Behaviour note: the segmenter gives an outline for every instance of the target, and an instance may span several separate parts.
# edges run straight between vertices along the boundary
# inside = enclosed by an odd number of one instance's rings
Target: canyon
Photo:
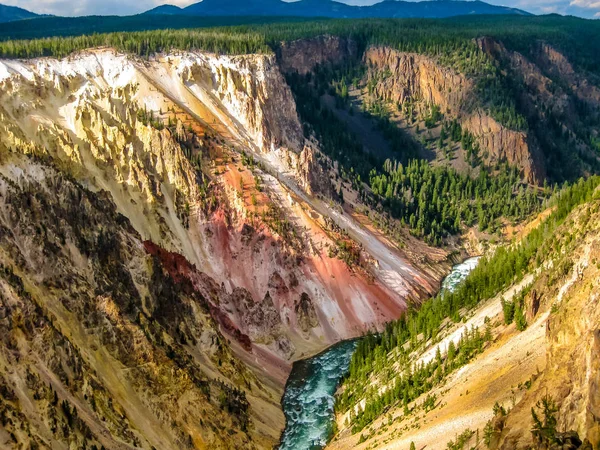
[[[434,293],[449,262],[447,253],[431,248],[431,257],[416,262],[398,248],[326,200],[328,178],[316,164],[317,150],[304,138],[292,97],[273,56],[222,56],[194,53],[173,53],[145,61],[107,49],[97,49],[59,60],[0,61],[0,160],[2,164],[2,267],[13,275],[19,287],[5,283],[1,318],[19,351],[5,360],[6,378],[25,371],[77,410],[83,432],[72,437],[58,436],[48,421],[45,402],[31,400],[36,394],[24,387],[10,395],[32,405],[25,416],[12,419],[35,429],[30,439],[77,440],[83,446],[95,441],[107,448],[132,446],[174,448],[190,443],[228,448],[229,442],[275,443],[284,424],[279,401],[292,361],[315,353],[340,340],[355,337],[398,316],[409,304]],[[228,440],[218,436],[219,421],[190,425],[195,414],[188,415],[193,398],[200,395],[233,397],[231,409],[249,410],[251,427],[244,422],[228,425],[239,431]],[[46,356],[32,345],[46,327],[73,346],[73,356],[53,362],[63,369],[35,365]],[[96,409],[100,396],[130,422],[120,437],[104,438],[107,417]],[[327,251],[342,234],[357,244],[362,265],[354,269]],[[174,409],[156,402],[168,370],[177,371]],[[16,316],[27,308],[37,308],[42,325],[21,336]],[[77,383],[89,384],[88,371],[99,391],[82,398]],[[236,398],[229,385],[243,390],[249,406]],[[173,352],[179,357],[172,370],[162,361]],[[96,261],[95,246],[108,253]],[[256,162],[252,167],[242,162],[242,154]],[[151,407],[151,419],[140,410]],[[86,369],[74,374],[72,364]]]
[[[377,45],[365,47],[351,39],[326,35],[282,43],[271,53],[226,55],[194,50],[156,53],[144,58],[107,47],[93,48],[62,58],[0,59],[0,447],[115,449],[274,448],[286,423],[280,402],[293,363],[314,356],[336,343],[386,329],[386,325],[435,295],[452,266],[469,256],[495,250],[497,238],[469,227],[436,247],[408,230],[404,221],[388,218],[397,231],[393,236],[374,219],[382,208],[362,202],[365,189],[340,178],[340,164],[322,151],[322,143],[305,128],[289,78],[352,61],[365,69],[355,86],[357,106],[376,99],[388,105],[396,125],[416,141],[422,119],[434,105],[470,135],[480,150],[481,164],[467,170],[465,161],[456,166],[469,177],[487,169],[493,175],[504,162],[538,190],[556,173],[540,130],[553,113],[573,112],[563,126],[565,138],[577,143],[577,174],[590,173],[597,155],[581,131],[584,115],[578,108],[582,100],[596,109],[600,101],[597,85],[551,45],[541,45],[534,60],[493,40],[477,40],[477,48],[528,85],[521,95],[526,119],[542,125],[517,130],[503,123],[479,97],[478,79],[434,56]],[[418,440],[430,448],[446,448],[439,435],[458,433],[469,420],[481,429],[491,419],[494,401],[515,403],[495,438],[502,449],[529,446],[524,418],[548,386],[560,393],[564,410],[590,412],[565,415],[561,424],[597,441],[594,339],[576,345],[578,334],[590,335],[596,323],[593,296],[584,298],[585,283],[575,276],[565,284],[565,273],[548,280],[529,274],[542,301],[531,298],[530,326],[522,335],[500,323],[499,295],[439,338],[445,346],[473,324],[480,327],[487,316],[494,321],[494,341],[477,361],[455,376],[438,395],[447,403],[422,416],[427,428],[402,435],[397,427],[385,428],[381,417],[364,441],[345,424],[351,413],[337,414],[335,436],[327,448],[397,448]],[[574,241],[563,244],[582,258],[576,265],[582,277],[595,284],[596,229],[591,226],[598,205],[591,203],[572,220],[587,220]],[[462,390],[484,378],[483,370],[501,371],[500,358],[506,379],[493,397],[483,398],[493,380],[467,390],[475,394],[463,403]],[[552,315],[554,290],[573,297],[570,307]],[[586,368],[585,375],[570,380],[562,368],[572,363]],[[510,386],[532,378],[532,391],[509,392]],[[415,360],[431,361],[435,347],[429,342]],[[572,311],[585,311],[590,320],[571,321]],[[392,422],[404,423],[400,409],[392,409]],[[450,404],[464,409],[464,416],[448,413]],[[456,142],[456,151],[466,161],[464,144]],[[437,125],[429,131],[438,140],[442,127]],[[452,164],[437,155],[432,165]],[[417,121],[403,113],[409,103]],[[544,104],[543,114],[526,105]],[[550,269],[560,262],[544,261]]]

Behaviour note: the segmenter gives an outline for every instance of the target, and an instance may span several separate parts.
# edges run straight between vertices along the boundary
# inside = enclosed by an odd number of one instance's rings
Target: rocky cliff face
[[[570,449],[591,450],[597,448],[600,437],[600,397],[598,389],[599,339],[598,284],[600,280],[600,203],[596,198],[575,209],[539,251],[540,266],[531,270],[520,280],[470,311],[463,322],[446,327],[442,326],[436,338],[409,356],[416,366],[433,360],[440,351],[443,356],[452,342],[457,346],[467,330],[478,329],[492,337],[480,354],[442,382],[433,382],[433,387],[409,404],[395,403],[359,433],[352,431],[352,414],[345,413],[338,416],[339,435],[328,444],[329,449],[383,449],[406,448],[413,442],[417,448],[447,449],[458,441],[465,447],[511,450],[518,449]],[[389,388],[390,373],[398,373],[398,356],[392,350],[383,361],[383,368],[369,375],[369,386],[374,386],[380,394]],[[518,330],[514,321],[506,326],[504,302],[521,301],[526,324]],[[536,430],[532,410],[545,424],[542,430]],[[371,398],[354,398],[363,410]],[[434,406],[426,406],[432,397]],[[544,414],[544,400],[549,406]]]
[[[217,58],[199,54],[182,56],[180,60],[172,60],[176,73],[181,77],[181,82],[193,91],[211,95],[224,106],[231,120],[240,124],[239,130],[242,135],[247,133],[250,141],[262,151],[273,152],[283,147],[297,153],[302,150],[304,141],[301,126],[294,112],[295,105],[290,90],[286,88],[284,79],[279,70],[273,55],[265,56],[238,56]],[[281,114],[282,111],[290,111],[286,114]]]
[[[358,45],[353,40],[332,36],[323,35],[312,39],[305,39],[288,42],[282,42],[279,47],[277,53],[277,58],[283,72],[297,72],[300,74],[305,74],[313,70],[317,65],[324,64],[338,64],[351,59],[359,57],[358,52]]]
[[[527,299],[529,315],[538,310],[552,309],[545,324],[545,336],[547,352],[547,364],[540,377],[517,405],[510,412],[506,418],[497,446],[504,449],[523,448],[538,444],[537,437],[532,435],[526,425],[531,424],[531,409],[548,394],[557,406],[555,416],[557,420],[556,430],[560,433],[571,431],[582,441],[587,440],[590,448],[595,448],[600,440],[600,395],[598,390],[599,378],[598,372],[600,361],[598,327],[599,322],[597,285],[600,281],[600,273],[596,263],[600,255],[600,231],[597,226],[600,209],[599,202],[595,201],[578,209],[571,217],[563,231],[565,236],[574,236],[574,242],[567,242],[560,237],[554,250],[564,249],[564,253],[554,262],[554,266],[541,276]]]
[[[596,107],[600,105],[600,89],[597,85],[592,83],[580,73],[577,72],[566,56],[545,42],[539,42],[535,52],[535,61],[543,70],[548,72],[550,76],[557,78],[565,82],[569,89],[581,100]]]
[[[449,117],[458,119],[462,126],[474,136],[480,145],[485,163],[492,166],[499,161],[505,161],[521,170],[524,176],[529,182],[540,183],[545,177],[544,163],[536,144],[523,132],[514,131],[504,127],[482,109],[472,107],[476,99],[475,82],[467,77],[441,65],[431,58],[423,55],[402,52],[386,47],[373,47],[366,51],[364,57],[366,63],[371,69],[370,77],[376,78],[375,92],[378,97],[399,105],[409,100],[422,105],[438,105],[443,113]]]
[[[139,235],[105,194],[96,194],[42,162],[19,155],[4,156],[0,177],[0,325],[2,332],[0,355],[0,446],[7,448],[19,443],[33,447],[118,448],[253,448],[272,442],[273,436],[265,432],[267,419],[259,417],[257,405],[273,402],[268,388],[258,384],[254,375],[233,355],[225,337],[220,333],[210,306],[222,294],[217,288],[212,297],[172,278],[159,259],[146,251]]]
[[[430,58],[419,54],[399,52],[388,47],[372,47],[365,52],[364,59],[367,65],[377,70],[386,72],[375,88],[376,93],[381,97],[387,100],[399,103],[414,99],[439,105],[443,111],[447,111],[458,116],[469,92],[473,89],[473,82],[465,77],[447,68],[442,67]]]
[[[310,193],[328,191],[330,182],[318,163],[319,154],[304,141],[292,98],[272,55],[228,57],[193,53],[175,53],[144,61],[106,49],[81,53],[62,60],[0,61],[0,170],[2,174],[0,259],[4,272],[0,317],[12,337],[3,343],[4,362],[0,360],[4,416],[10,431],[0,435],[0,443],[75,439],[70,445],[80,448],[103,445],[107,448],[264,448],[274,444],[284,423],[278,400],[292,362],[341,339],[356,336],[401,314],[408,303],[436,290],[442,270],[432,265],[412,266],[400,252],[347,216]],[[353,268],[329,253],[341,235],[325,223],[329,216],[362,245],[363,259],[374,263]],[[25,379],[28,372],[47,381],[47,392],[26,391],[15,379]],[[58,357],[35,345],[47,341],[44,329],[52,329]],[[33,324],[21,322],[22,312],[42,308]],[[68,423],[73,435],[56,435],[56,423]],[[19,406],[39,397],[50,398],[27,409]],[[25,364],[13,351],[16,347],[34,362]],[[87,385],[97,385],[102,395],[84,390]],[[48,357],[50,370],[34,361]]]
[[[531,125],[528,134],[528,140],[534,139],[543,150],[549,177],[565,176],[572,177],[592,171],[591,165],[597,164],[595,139],[600,131],[596,126],[600,105],[600,90],[589,74],[576,71],[565,56],[544,42],[532,43],[528,56],[507,49],[502,42],[488,38],[478,39],[478,46],[506,70],[514,80],[527,88],[520,90],[521,109],[527,116]]]

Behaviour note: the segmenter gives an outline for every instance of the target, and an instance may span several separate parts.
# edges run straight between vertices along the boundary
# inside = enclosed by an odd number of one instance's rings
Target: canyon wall
[[[401,367],[402,356],[394,349],[381,358],[382,363],[366,376],[369,390],[351,398],[351,411],[343,410],[336,416],[338,433],[325,447],[332,450],[410,448],[413,442],[416,448],[446,449],[458,443],[464,447],[512,450],[562,448],[595,450],[600,442],[599,339],[598,285],[600,281],[600,204],[597,190],[593,199],[575,209],[540,247],[538,263],[514,283],[466,313],[460,322],[443,324],[433,339],[424,339],[415,345],[408,358],[409,368]],[[437,372],[420,396],[407,404],[393,397],[388,408],[357,431],[354,419],[376,401],[372,396],[393,390],[394,383],[400,383],[422,364],[426,365],[437,358],[446,359],[452,342],[456,351],[469,330],[487,334],[490,339],[482,347],[482,352],[470,361],[464,361],[446,377]],[[516,318],[507,323],[507,304],[521,300],[524,319],[518,326]],[[535,429],[534,412],[543,425]],[[338,393],[354,388],[343,384]]]
[[[338,64],[347,62],[352,59],[360,57],[357,43],[351,39],[334,36],[324,35],[313,38],[304,39],[288,42],[282,42],[277,50],[277,59],[282,71],[285,73],[296,72],[303,75],[313,70],[317,65],[328,64]]]
[[[284,421],[278,402],[292,361],[316,353],[332,343],[361,334],[399,316],[408,304],[435,292],[447,264],[443,253],[415,267],[398,249],[314,193],[327,194],[331,182],[321,169],[318,150],[304,139],[291,94],[272,55],[222,56],[188,52],[159,55],[146,61],[103,48],[84,52],[60,60],[0,61],[0,171],[3,175],[0,260],[6,270],[2,283],[11,283],[10,302],[1,301],[0,313],[19,338],[20,314],[13,308],[41,308],[38,322],[28,325],[27,340],[36,340],[41,327],[50,327],[69,342],[77,356],[60,366],[33,369],[11,357],[12,340],[3,346],[5,399],[15,417],[39,431],[43,443],[55,438],[53,425],[38,426],[36,421],[69,420],[75,410],[86,426],[73,434],[78,446],[102,444],[107,448],[264,448],[276,442]],[[46,413],[45,403],[23,410],[12,399],[43,395],[15,386],[8,365],[46,379],[64,407],[62,412]],[[115,438],[114,424],[102,425],[106,413],[95,411],[94,400],[73,397],[83,384],[97,382],[124,422],[123,438]],[[343,241],[358,248],[357,266],[351,266],[332,252]],[[98,379],[63,377],[74,365],[94,368]],[[52,190],[65,179],[71,187],[69,194],[52,196]],[[40,348],[22,347],[23,353],[39,359]],[[167,372],[180,381],[166,387]],[[19,208],[27,208],[27,223],[19,217]]]
[[[532,420],[532,407],[539,411],[538,402],[549,396],[557,407],[555,411],[557,438],[567,439],[574,434],[582,441],[587,441],[581,448],[596,448],[600,441],[600,395],[599,386],[600,348],[598,301],[597,285],[600,280],[600,270],[595,263],[600,255],[600,231],[597,225],[600,214],[600,204],[595,200],[575,210],[560,232],[553,250],[555,261],[539,276],[526,300],[528,322],[534,317],[545,316],[539,312],[551,310],[543,324],[547,364],[533,385],[503,420],[500,434],[495,447],[504,449],[523,448],[538,444],[537,437],[530,432]],[[576,236],[574,243],[564,241],[567,236]]]
[[[277,423],[283,419],[268,412],[277,410],[277,391],[264,379],[260,381],[232,352],[225,336],[220,332],[212,306],[224,294],[218,287],[202,292],[172,277],[158,257],[147,251],[141,238],[107,195],[92,192],[73,179],[51,167],[37,157],[14,154],[3,156],[0,172],[0,418],[0,445],[10,447],[17,443],[42,448],[172,449],[195,448],[267,447],[277,439]]]
[[[451,119],[456,118],[463,127],[475,137],[480,146],[484,162],[489,165],[493,165],[497,162],[504,161],[519,169],[527,181],[534,183],[542,183],[545,177],[544,161],[537,144],[524,132],[509,129],[499,123],[481,108],[476,106],[477,96],[475,89],[475,81],[449,68],[442,66],[430,57],[413,53],[402,52],[386,47],[372,47],[367,50],[364,56],[366,64],[376,71],[370,75],[377,78],[375,92],[378,97],[397,104],[401,104],[408,100],[439,106],[442,113]]]
[[[544,151],[548,178],[552,179],[557,176],[576,177],[592,172],[598,163],[595,140],[600,131],[596,124],[600,111],[600,93],[597,77],[581,69],[576,69],[562,53],[545,42],[541,41],[532,43],[529,51],[525,55],[506,48],[502,42],[491,38],[479,38],[477,44],[495,63],[501,66],[514,85],[521,86],[518,99],[522,113],[527,117],[530,124],[528,132],[530,139],[534,139]]]

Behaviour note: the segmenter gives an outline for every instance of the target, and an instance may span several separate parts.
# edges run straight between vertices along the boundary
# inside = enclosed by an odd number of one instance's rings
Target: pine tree
[[[521,331],[525,330],[527,326],[527,322],[523,311],[521,306],[517,305],[515,309],[514,316],[514,318],[517,330]]]
[[[506,301],[503,297],[501,300],[502,309],[503,309],[504,322],[507,326],[513,322],[515,311],[515,307],[514,302],[510,301]]]

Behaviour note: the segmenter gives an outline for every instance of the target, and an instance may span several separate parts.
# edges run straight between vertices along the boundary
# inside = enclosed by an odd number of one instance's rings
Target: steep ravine
[[[31,220],[31,226],[60,257],[64,280],[86,278],[84,310],[71,311],[73,294],[63,283],[55,286],[41,266],[40,243],[21,235],[0,241],[0,263],[16,272],[27,288],[10,296],[26,301],[32,295],[44,319],[71,343],[78,356],[69,363],[94,368],[106,398],[131,422],[132,436],[126,441],[147,448],[231,448],[264,448],[277,441],[284,422],[278,402],[293,361],[311,355],[340,340],[352,338],[399,316],[407,304],[435,291],[448,263],[412,263],[402,252],[315,195],[328,193],[328,181],[317,163],[317,148],[304,140],[291,95],[273,55],[220,56],[189,52],[158,56],[147,61],[106,49],[88,51],[60,60],[0,61],[0,171],[6,186],[0,199],[6,207],[0,221],[6,231],[19,226],[18,211],[7,192],[17,189],[27,205],[36,200],[45,206],[70,200],[52,197],[55,179],[67,178],[77,199],[85,191],[90,198],[89,215],[97,218],[105,208],[115,208],[111,225],[89,217],[71,226],[85,228],[89,219],[94,225],[94,239],[82,241],[75,232],[54,236],[48,227],[63,220],[52,207]],[[123,260],[132,282],[105,295],[87,272],[95,254],[114,233],[127,234],[127,251],[135,251],[135,258]],[[74,385],[60,374],[74,369],[54,367],[34,371],[49,378],[52,389],[66,392],[58,398],[77,408],[95,437],[105,432],[96,427],[106,415],[74,398]],[[340,236],[325,219],[340,225],[361,248],[361,267],[351,267],[327,251]],[[204,326],[189,322],[172,308],[171,290],[180,291],[192,312],[201,307]],[[186,424],[196,416],[188,410],[196,402],[205,402],[215,421]],[[35,412],[16,408],[20,423],[51,420],[41,404]],[[182,384],[172,389],[163,384],[169,365],[163,358],[179,367]],[[9,391],[22,389],[12,383],[7,367],[14,363],[19,371],[29,370],[10,359],[8,347],[0,350],[9,363],[1,366]],[[202,368],[203,378],[193,388],[187,385],[195,364]],[[125,360],[130,344],[140,349],[139,360]],[[153,301],[146,283],[161,274]],[[219,426],[237,430],[230,438],[220,438]],[[107,280],[117,278],[109,264],[101,272]],[[158,351],[160,364],[149,364],[145,357]],[[126,448],[116,441],[104,440],[105,448]],[[88,308],[94,309],[94,324],[84,321]],[[101,330],[105,337],[98,341],[87,337]],[[116,357],[115,365],[101,363],[100,353],[109,361]],[[113,345],[122,341],[130,343],[120,350]],[[260,165],[244,160],[251,154]],[[110,263],[123,256],[108,254]],[[1,303],[2,320],[9,316]],[[79,199],[71,207],[81,208]]]

